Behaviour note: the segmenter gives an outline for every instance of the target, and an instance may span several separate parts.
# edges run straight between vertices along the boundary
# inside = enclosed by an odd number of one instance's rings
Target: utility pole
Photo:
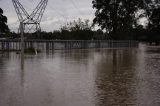
[[[21,36],[21,68],[23,71],[24,67],[24,33],[36,33],[34,32],[39,33],[41,30],[40,23],[45,10],[48,2],[48,0],[41,0],[37,6],[36,7],[31,14],[28,14],[28,13],[23,6],[19,1],[20,0],[12,0],[13,5],[17,14],[18,18],[20,22],[19,28]]]
[[[23,71],[24,67],[24,26],[23,22],[20,22],[20,26],[21,38],[21,68]]]
[[[36,7],[31,14],[28,13],[23,6],[18,0],[12,0],[13,4],[14,7],[17,14],[18,18],[20,22],[23,22],[24,26],[24,33],[31,33],[40,32],[41,30],[40,23],[42,18],[48,2],[48,0],[41,0],[37,6]]]

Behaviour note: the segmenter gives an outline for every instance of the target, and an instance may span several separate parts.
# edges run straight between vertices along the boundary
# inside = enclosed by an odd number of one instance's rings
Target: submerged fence
[[[98,48],[129,48],[138,47],[138,42],[136,41],[122,41],[106,40],[78,40],[80,41],[76,40],[25,40],[25,49],[28,48],[34,48],[42,50],[49,50],[66,49],[81,49]],[[21,50],[21,44],[20,40],[0,40],[0,50],[3,51],[16,51]]]

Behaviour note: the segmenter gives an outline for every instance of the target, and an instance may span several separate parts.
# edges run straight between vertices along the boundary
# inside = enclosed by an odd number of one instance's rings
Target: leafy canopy
[[[143,0],[94,0],[92,1],[93,5],[93,9],[94,7],[96,10],[95,17],[93,21],[94,24],[98,24],[101,28],[106,30],[109,33],[113,33],[115,34],[120,32],[118,31],[122,31],[124,32],[128,31],[133,28],[133,27],[136,23],[136,17],[135,15],[137,11],[144,8],[144,4]]]
[[[84,30],[91,30],[92,28],[92,27],[88,19],[85,19],[83,22],[83,20],[79,18],[78,20],[75,20],[72,22],[67,23],[66,25],[62,26],[61,30],[75,31]]]
[[[0,33],[4,33],[9,32],[9,29],[7,25],[7,17],[3,15],[3,11],[0,7]]]

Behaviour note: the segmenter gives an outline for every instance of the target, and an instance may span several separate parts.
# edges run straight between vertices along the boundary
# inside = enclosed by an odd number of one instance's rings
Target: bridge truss
[[[24,26],[23,27],[25,33],[29,33],[40,32],[41,30],[40,23],[45,10],[48,2],[48,0],[41,0],[37,6],[36,7],[31,14],[28,13],[23,6],[18,0],[12,0],[13,4],[17,14],[18,18],[21,24],[22,22]],[[21,26],[20,24],[19,28],[20,30],[20,26]]]

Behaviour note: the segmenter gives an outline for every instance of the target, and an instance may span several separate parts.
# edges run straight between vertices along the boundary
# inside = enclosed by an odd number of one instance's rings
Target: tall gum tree
[[[144,0],[93,0],[92,2],[93,6],[96,10],[95,15],[95,17],[93,21],[94,24],[98,24],[101,28],[106,30],[106,32],[110,33],[113,39],[125,39],[124,37],[125,33],[126,35],[132,30],[136,23],[137,22],[136,13],[137,12],[141,9],[145,9],[145,8]],[[145,1],[147,3],[150,1],[148,0]],[[120,34],[121,33],[123,34]]]
[[[9,32],[9,29],[7,23],[7,17],[3,15],[3,11],[0,7],[0,33],[5,33]]]

